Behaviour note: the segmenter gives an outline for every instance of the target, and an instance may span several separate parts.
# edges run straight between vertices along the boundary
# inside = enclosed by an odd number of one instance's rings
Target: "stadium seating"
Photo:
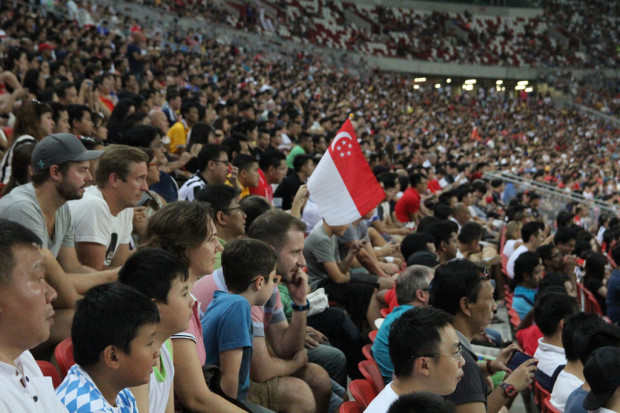
[[[54,352],[60,371],[61,378],[65,377],[68,371],[75,363],[73,352],[73,346],[71,338],[67,338],[59,343],[56,347]]]
[[[47,361],[37,360],[37,363],[42,372],[44,376],[52,378],[52,383],[55,389],[60,385],[62,380],[56,367],[51,363]]]
[[[370,403],[378,394],[375,389],[371,383],[364,379],[356,379],[351,382],[349,386],[349,390],[351,394],[357,402],[361,403],[366,408]]]
[[[358,365],[359,370],[367,381],[371,383],[377,394],[385,387],[385,383],[378,366],[375,361],[363,360]]]

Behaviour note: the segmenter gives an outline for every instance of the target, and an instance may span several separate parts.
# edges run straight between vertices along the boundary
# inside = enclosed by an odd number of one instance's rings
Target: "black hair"
[[[162,303],[166,304],[169,291],[174,280],[178,279],[183,282],[187,281],[189,274],[187,268],[181,259],[171,253],[157,248],[145,247],[139,249],[129,257],[119,272],[118,279],[120,283],[131,286],[135,288],[146,295],[150,298]]]
[[[247,196],[240,201],[240,206],[241,210],[245,213],[246,217],[245,224],[245,229],[246,233],[247,233],[253,221],[258,217],[267,211],[271,210],[271,206],[267,200],[264,197],[256,195]]]
[[[558,327],[558,323],[579,312],[579,307],[576,299],[568,295],[564,289],[564,293],[551,291],[543,294],[539,293],[534,308],[534,316],[536,324],[544,336],[550,336],[556,333]]]
[[[434,238],[431,234],[422,232],[407,234],[402,241],[400,246],[401,254],[403,255],[405,262],[414,253],[421,251],[428,251],[427,243],[435,243]]]
[[[266,172],[269,168],[271,166],[277,169],[281,166],[281,161],[286,159],[286,155],[279,151],[267,151],[260,157],[259,164],[260,169]],[[238,159],[241,155],[236,158]]]
[[[566,357],[568,361],[576,361],[581,358],[579,354],[584,352],[590,336],[602,326],[606,324],[597,314],[589,314],[580,312],[568,318],[564,326],[562,333],[562,344],[564,348]]]
[[[555,244],[553,243],[549,243],[539,246],[535,251],[540,257],[543,261],[547,260],[551,260],[553,257],[552,252],[553,254],[553,249],[555,248]]]
[[[277,256],[273,247],[262,241],[249,238],[238,238],[228,243],[221,254],[221,263],[224,277],[228,290],[232,293],[241,293],[247,290],[254,278],[260,275],[267,276],[274,270],[277,260]]]
[[[556,222],[558,230],[558,232],[562,229],[568,226],[572,221],[574,217],[574,214],[564,210],[559,212],[556,218]]]
[[[535,270],[535,269],[540,263],[540,257],[536,252],[526,251],[521,254],[516,260],[514,264],[514,276],[513,281],[516,285],[521,284],[524,280],[525,274],[529,274],[531,278],[531,276]]]
[[[480,240],[484,234],[484,230],[482,226],[478,223],[471,221],[473,222],[468,222],[463,225],[457,237],[458,240],[463,243],[467,243],[471,242],[475,240]]]
[[[226,213],[231,203],[240,193],[240,189],[224,184],[216,184],[212,185],[208,185],[199,190],[196,195],[195,200],[209,203],[212,210],[212,217],[214,222],[218,222],[217,217],[218,212],[222,212]]]
[[[577,234],[572,228],[568,227],[563,227],[558,229],[554,237],[554,242],[557,246],[560,243],[564,245],[568,244],[572,239],[577,240]]]
[[[180,112],[183,116],[187,115],[191,109],[191,108],[195,108],[198,109],[198,102],[192,99],[184,99],[181,106]]]
[[[215,161],[219,160],[222,152],[227,153],[226,148],[221,145],[215,144],[205,144],[201,149],[197,156],[197,167],[199,172],[204,171],[207,167],[209,161]]]
[[[590,253],[585,261],[585,276],[601,280],[603,280],[605,273],[605,266],[607,265],[608,261],[605,255],[597,253]]]
[[[540,295],[545,291],[554,287],[559,287],[563,291],[567,293],[566,290],[565,283],[570,280],[566,274],[558,273],[546,273],[544,277],[540,281],[538,287],[538,295]]]
[[[611,253],[612,258],[616,264],[620,265],[620,244],[617,244],[612,248]]]
[[[411,375],[416,357],[427,356],[438,353],[441,341],[441,337],[438,330],[452,323],[454,317],[439,309],[431,307],[418,307],[407,311],[391,324],[388,338],[390,359],[394,367],[394,375],[398,377],[407,377]]]
[[[69,123],[71,128],[73,128],[73,120],[81,121],[85,113],[91,113],[89,107],[85,105],[71,104],[67,105],[67,109],[69,117]]]
[[[63,81],[55,86],[54,89],[55,92],[58,97],[58,98],[63,99],[66,97],[66,90],[76,86],[72,83],[68,81]]]
[[[157,127],[149,125],[137,125],[130,128],[124,135],[124,139],[123,143],[130,146],[139,147],[146,147],[148,148],[151,144],[157,137],[161,137],[161,131]]]
[[[34,249],[42,245],[42,242],[35,233],[28,228],[16,222],[0,218],[0,285],[10,281],[14,269],[17,262],[14,253],[14,248],[18,246],[26,246]]]
[[[463,259],[454,259],[436,268],[430,292],[430,304],[455,316],[460,309],[460,302],[461,298],[466,297],[470,302],[475,303],[482,284],[479,267],[473,262]]]
[[[442,242],[446,242],[446,243],[450,240],[452,233],[458,233],[458,227],[453,221],[444,220],[432,224],[425,228],[423,232],[431,234],[434,238],[435,245],[438,252]]]
[[[130,344],[142,326],[149,324],[158,324],[160,319],[158,310],[155,303],[148,297],[134,288],[118,283],[111,283],[93,287],[77,302],[71,330],[71,337],[73,344],[75,362],[82,367],[92,366],[99,362],[102,351],[110,345],[118,347],[123,353],[130,354],[131,350]]]
[[[444,220],[432,215],[429,216],[425,217],[424,217],[420,220],[418,224],[417,231],[419,233],[424,233],[426,229],[427,228],[431,225],[438,222],[442,222],[446,220]]]
[[[521,236],[524,243],[529,242],[531,237],[539,233],[539,231],[544,230],[544,226],[541,222],[537,221],[533,221],[523,224],[521,230]]]
[[[52,110],[52,118],[56,125],[57,124],[60,118],[61,112],[66,111],[67,111],[67,108],[63,105],[57,102],[46,102],[46,103]]]
[[[257,160],[253,156],[245,154],[238,154],[233,161],[233,166],[236,166],[239,170],[240,173],[243,170],[247,171],[251,168],[253,164],[258,164]]]
[[[313,160],[312,156],[311,156],[307,154],[299,154],[294,158],[293,163],[293,168],[295,172],[300,172],[303,166],[305,166],[309,160]]]
[[[587,360],[594,351],[602,347],[610,346],[613,347],[620,347],[620,327],[614,324],[604,323],[590,335],[582,351],[578,350],[579,357],[583,365],[585,365]]]
[[[409,181],[412,188],[413,188],[424,179],[426,179],[426,175],[425,175],[421,173],[414,173],[409,176]]]
[[[434,209],[434,216],[440,219],[445,220],[449,219],[453,212],[453,210],[448,204],[442,203],[437,203],[437,204]]]
[[[393,402],[387,411],[387,413],[455,413],[456,411],[454,405],[437,394],[426,392],[417,392],[403,395]]]

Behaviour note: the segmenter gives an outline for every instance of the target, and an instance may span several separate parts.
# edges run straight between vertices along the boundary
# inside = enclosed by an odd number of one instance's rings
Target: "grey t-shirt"
[[[324,268],[323,263],[328,262],[340,262],[336,237],[331,237],[327,235],[322,225],[317,225],[311,232],[305,240],[303,252],[306,262],[308,270],[309,282],[313,290],[315,290],[319,282],[329,277]]]
[[[345,233],[341,236],[337,237],[339,247],[339,251],[341,259],[345,258],[348,252],[349,248],[345,244],[349,242],[357,240],[362,241],[364,240],[369,241],[368,228],[369,224],[369,220],[362,220],[356,225],[350,223]]]
[[[74,247],[74,230],[69,209],[67,203],[63,204],[55,213],[55,224],[53,237],[50,237],[48,233],[45,220],[37,199],[35,190],[31,182],[13,189],[8,195],[0,199],[0,218],[11,220],[21,224],[28,228],[36,234],[42,242],[44,247],[48,249],[57,257],[61,246]]]

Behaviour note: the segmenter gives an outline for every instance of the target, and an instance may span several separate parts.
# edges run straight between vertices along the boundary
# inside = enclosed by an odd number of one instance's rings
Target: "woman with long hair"
[[[211,218],[210,207],[200,202],[179,201],[167,205],[157,211],[149,220],[144,237],[144,246],[160,248],[169,252],[180,258],[189,268],[189,288],[190,292],[199,277],[213,272],[216,252],[221,251],[222,247],[217,238],[216,228]],[[202,368],[205,363],[206,356],[199,313],[199,304],[196,300],[193,307],[193,315],[188,329],[184,332],[172,336],[173,350],[173,359],[175,371],[174,380],[175,395],[182,406],[187,410],[198,412],[239,412],[243,411],[220,396],[210,391],[205,381]]]
[[[108,121],[108,140],[112,143],[123,143],[123,124],[126,118],[136,111],[136,103],[131,99],[123,99],[117,103],[112,112]]]
[[[18,186],[23,185],[30,182],[34,171],[31,165],[31,159],[33,150],[35,145],[31,143],[27,143],[18,147],[13,151],[12,168],[12,172],[9,181],[2,191],[1,196],[5,196]]]
[[[53,133],[54,123],[52,116],[52,109],[48,105],[35,100],[23,103],[16,112],[16,121],[13,133],[12,138],[9,142],[10,146],[0,163],[0,182],[7,184],[11,175],[11,168],[13,155],[13,151],[18,147],[26,143],[33,143],[35,144],[46,136]]]
[[[583,284],[595,297],[603,313],[606,314],[607,277],[609,277],[606,266],[608,265],[608,261],[605,255],[597,253],[590,253],[585,260],[585,274],[583,278]]]

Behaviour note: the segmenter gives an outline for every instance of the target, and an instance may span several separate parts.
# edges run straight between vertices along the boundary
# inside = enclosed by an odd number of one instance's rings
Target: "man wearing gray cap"
[[[42,242],[41,254],[45,257],[46,279],[58,293],[58,298],[53,302],[55,309],[72,309],[79,295],[95,285],[115,281],[118,270],[98,272],[81,264],[78,260],[74,246],[74,233],[67,201],[82,198],[85,189],[92,180],[89,170],[89,161],[99,157],[103,151],[88,151],[74,134],[58,133],[46,137],[36,144],[32,154],[32,166],[34,170],[32,182],[18,187],[0,200],[0,217],[20,223],[35,233]],[[68,336],[72,312],[57,311],[56,323],[52,330],[51,343]],[[67,323],[63,322],[65,314]]]

